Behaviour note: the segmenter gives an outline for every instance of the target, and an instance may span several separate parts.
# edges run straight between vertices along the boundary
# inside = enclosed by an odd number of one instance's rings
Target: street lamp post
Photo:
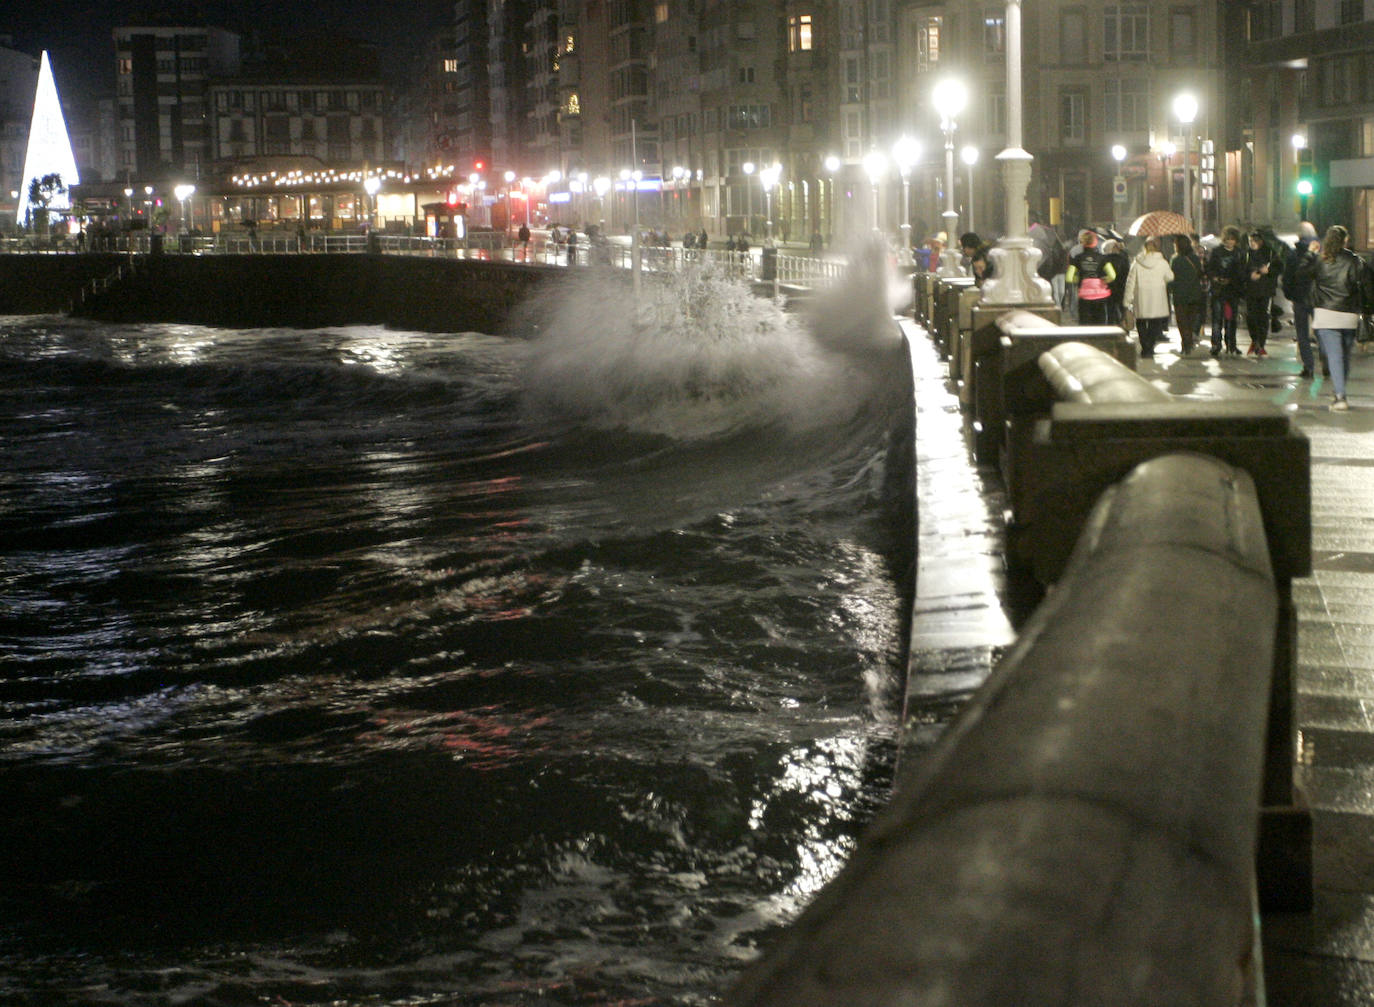
[[[879,223],[879,182],[887,167],[887,159],[879,152],[875,150],[865,156],[863,163],[865,171],[870,180],[871,186],[872,212],[872,228],[875,235],[881,235],[882,231]]]
[[[197,188],[193,185],[184,183],[176,186],[173,191],[175,196],[179,203],[181,218],[181,227],[182,231],[189,231],[187,224],[187,201],[195,192]]]
[[[778,182],[781,171],[781,166],[777,161],[762,169],[759,174],[765,197],[765,239],[771,241],[772,237],[771,192],[773,188]]]
[[[1312,185],[1310,179],[1302,177],[1302,153],[1307,147],[1307,138],[1305,134],[1296,133],[1291,136],[1291,143],[1294,150],[1294,163],[1295,191],[1298,195],[1300,200],[1299,213],[1299,223],[1308,219],[1308,200],[1312,191]]]
[[[967,103],[967,90],[961,82],[952,78],[946,78],[935,85],[932,97],[935,108],[941,119],[941,126],[945,140],[945,168],[946,206],[944,213],[946,240],[938,272],[940,276],[964,276],[957,244],[958,213],[955,208],[954,189],[954,134],[956,126],[955,120]]]
[[[1176,145],[1171,141],[1165,141],[1160,147],[1160,157],[1165,169],[1166,189],[1166,202],[1168,210],[1172,210],[1172,160],[1177,151]]]
[[[1124,161],[1128,154],[1127,148],[1119,143],[1112,146],[1111,155],[1116,163],[1116,171],[1114,181],[1113,217],[1119,225],[1123,216],[1120,211],[1124,208],[1127,202],[1125,190],[1125,181],[1123,173],[1123,167]]]
[[[960,153],[962,162],[967,166],[968,176],[968,229],[973,232],[978,231],[975,224],[974,203],[974,167],[980,157],[980,150],[972,144],[963,146]]]
[[[741,167],[746,177],[746,210],[744,232],[748,234],[752,223],[752,177],[756,169],[754,162],[746,160]]]
[[[1185,92],[1176,96],[1173,101],[1173,110],[1182,127],[1183,139],[1184,195],[1184,218],[1195,227],[1193,215],[1192,192],[1192,172],[1190,158],[1190,142],[1193,126],[1198,110],[1198,100],[1192,94]]]
[[[832,154],[825,158],[824,165],[829,177],[829,191],[826,222],[828,227],[826,233],[834,234],[835,197],[835,175],[842,165],[838,156]]]
[[[605,227],[606,222],[602,215],[605,213],[605,199],[607,192],[611,191],[612,183],[609,177],[602,175],[597,177],[592,181],[592,186],[598,200],[598,224]]]
[[[1007,219],[1004,236],[991,252],[993,275],[983,286],[983,302],[994,305],[1013,305],[1020,304],[1053,305],[1054,298],[1049,282],[1037,275],[1035,269],[1041,254],[1027,234],[1027,196],[1032,170],[1033,158],[1022,146],[1021,0],[1007,0],[1005,21],[1008,147],[996,156],[1002,166]]]
[[[900,228],[902,235],[903,261],[909,261],[912,253],[910,210],[910,172],[920,158],[921,147],[918,141],[903,135],[894,146],[893,152],[902,182],[903,192],[902,212],[900,216]]]
[[[364,188],[367,194],[370,207],[369,224],[370,230],[375,230],[377,221],[377,196],[381,186],[381,178],[375,175],[367,177],[364,182]]]

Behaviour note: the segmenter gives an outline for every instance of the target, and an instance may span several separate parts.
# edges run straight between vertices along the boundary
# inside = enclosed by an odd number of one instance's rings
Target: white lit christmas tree
[[[69,187],[79,182],[77,167],[66,127],[48,54],[45,50],[42,54],[17,208],[17,224],[26,225],[31,207],[29,189],[33,180],[52,175],[60,176],[63,187]],[[69,209],[71,204],[66,190],[56,192],[48,205],[48,209]]]

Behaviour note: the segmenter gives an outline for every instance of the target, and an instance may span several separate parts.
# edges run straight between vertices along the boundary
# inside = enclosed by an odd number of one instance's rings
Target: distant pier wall
[[[503,331],[513,308],[544,283],[567,275],[567,268],[407,255],[354,254],[138,255],[124,277],[98,293],[90,290],[131,262],[126,254],[0,255],[0,314],[73,313],[106,321],[172,322],[230,327],[312,327],[349,324],[376,324],[426,331]]]

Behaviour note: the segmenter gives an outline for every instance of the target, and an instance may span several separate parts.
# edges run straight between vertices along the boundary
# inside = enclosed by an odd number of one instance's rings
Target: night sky
[[[113,92],[114,66],[112,28],[147,14],[184,23],[209,23],[245,33],[261,32],[268,40],[320,31],[382,42],[392,70],[416,47],[427,25],[439,23],[452,4],[446,0],[305,0],[272,3],[267,0],[200,0],[156,3],[145,0],[8,0],[0,5],[0,34],[12,35],[16,48],[36,54],[45,48],[52,54],[59,90],[66,101]]]

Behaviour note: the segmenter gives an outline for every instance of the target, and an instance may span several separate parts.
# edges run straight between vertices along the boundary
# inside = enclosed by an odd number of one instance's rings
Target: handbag
[[[1361,314],[1359,318],[1359,323],[1357,328],[1356,337],[1357,342],[1363,344],[1374,342],[1374,325],[1369,314]]]

